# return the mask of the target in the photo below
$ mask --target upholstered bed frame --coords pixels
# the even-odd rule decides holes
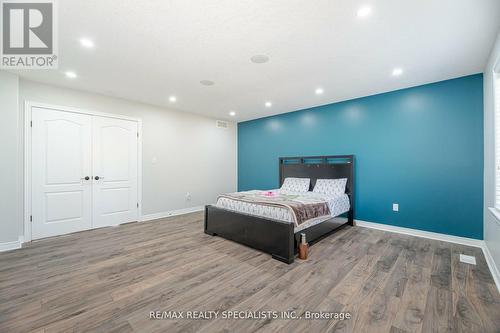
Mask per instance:
[[[273,258],[289,264],[293,262],[296,254],[301,233],[305,233],[307,241],[311,245],[332,233],[339,228],[347,224],[353,225],[354,209],[354,155],[343,155],[339,156],[286,157],[279,158],[279,184],[282,185],[285,178],[290,177],[311,178],[310,191],[314,188],[317,179],[324,179],[347,178],[346,192],[350,200],[350,210],[346,213],[307,228],[295,233],[293,223],[253,216],[224,209],[211,205],[205,206],[205,222],[204,227],[205,233],[214,236],[219,236],[271,254]]]

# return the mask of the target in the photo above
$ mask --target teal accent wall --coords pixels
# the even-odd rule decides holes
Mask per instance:
[[[245,122],[238,123],[238,190],[278,188],[278,157],[283,156],[355,154],[356,206],[355,219],[478,239],[483,239],[483,79],[481,74],[459,78],[347,101]],[[399,203],[399,212],[392,212],[392,203]]]

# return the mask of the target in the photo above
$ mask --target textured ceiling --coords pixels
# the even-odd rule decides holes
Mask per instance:
[[[20,71],[21,76],[32,80],[104,94],[224,119],[246,120],[461,76],[481,72],[500,25],[500,0],[425,0],[403,1],[385,0],[369,1],[335,0],[256,0],[246,1],[224,0],[217,1],[187,0],[161,1],[59,0],[59,39],[60,67],[58,71]],[[357,10],[363,5],[371,5],[373,14],[363,19],[356,17]],[[95,41],[95,49],[83,49],[78,42],[81,37],[87,37]],[[249,61],[256,54],[266,55],[271,59],[266,64],[256,64]],[[65,70],[74,70],[79,78],[71,80],[63,75]],[[391,74],[395,67],[404,68],[404,74],[395,78]],[[324,88],[324,94],[318,97],[314,92],[317,87]],[[216,83],[210,86],[200,84],[200,80],[210,80]],[[177,97],[177,103],[170,103],[168,99],[172,94]],[[272,101],[272,108],[264,108],[265,101]],[[233,119],[228,114],[232,109],[238,114]]]

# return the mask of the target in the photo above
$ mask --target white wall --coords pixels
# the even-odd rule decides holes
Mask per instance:
[[[18,183],[20,170],[18,167],[18,137],[19,133],[18,124],[18,76],[0,70],[0,176],[0,243],[10,242],[18,240],[19,232],[19,213],[21,208],[21,204],[18,200],[19,196],[19,185]]]
[[[57,87],[20,79],[19,84],[19,122],[23,125],[24,105],[25,100],[36,102],[72,107],[108,113],[114,113],[139,118],[143,120],[143,215],[161,213],[213,203],[219,193],[235,191],[237,187],[237,125],[231,122],[228,129],[217,128],[213,119],[183,112],[69,89]],[[15,240],[23,231],[22,218],[18,218],[16,225],[8,228]],[[15,127],[17,119],[12,117],[7,124],[3,120],[0,126]],[[23,170],[22,148],[19,150],[17,170]],[[186,192],[191,192],[191,201],[186,200]],[[22,133],[18,141],[23,148]],[[23,176],[19,174],[18,181],[22,184]],[[13,186],[13,192],[17,188],[17,184]]]
[[[494,144],[494,98],[493,74],[495,64],[500,61],[500,32],[497,37],[496,42],[493,48],[486,67],[484,71],[484,239],[489,250],[498,268],[500,268],[500,222],[495,219],[488,208],[494,207],[495,193],[495,167]],[[500,71],[498,67],[496,70]]]

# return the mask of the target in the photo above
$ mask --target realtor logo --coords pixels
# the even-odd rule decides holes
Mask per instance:
[[[55,0],[32,0],[28,2],[16,0],[4,0],[1,2],[2,32],[2,38],[1,67],[5,69],[53,69],[57,68],[57,54],[56,21]]]

